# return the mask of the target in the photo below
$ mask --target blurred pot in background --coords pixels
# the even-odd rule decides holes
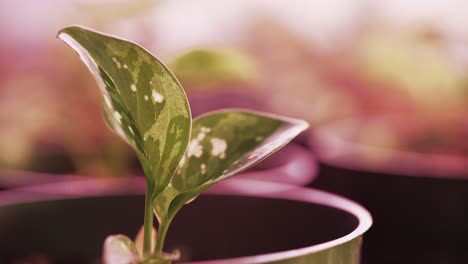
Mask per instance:
[[[364,246],[363,256],[366,263],[464,263],[468,257],[464,248],[467,243],[468,231],[466,224],[468,220],[466,201],[468,197],[468,154],[467,135],[468,105],[467,66],[465,58],[466,43],[447,34],[444,30],[428,25],[413,28],[400,29],[365,27],[348,48],[343,50],[341,60],[336,59],[328,70],[329,84],[340,87],[347,86],[359,92],[357,98],[363,108],[359,116],[329,123],[316,128],[313,132],[310,145],[320,161],[319,176],[310,186],[340,194],[360,202],[374,214],[376,224]]]
[[[386,95],[399,97],[400,110],[405,107],[403,103],[409,104],[404,110],[411,109],[418,112],[453,111],[462,112],[468,110],[468,59],[465,54],[468,49],[468,43],[449,35],[443,28],[427,25],[414,26],[406,29],[380,28],[374,25],[374,27],[366,28],[358,35],[354,44],[350,46],[349,54],[351,54],[347,72],[341,73],[359,84],[381,94],[380,98],[376,97],[378,103],[388,102]]]
[[[468,206],[466,202],[468,197],[468,119],[464,113],[436,113],[424,116],[405,113],[384,116],[360,117],[339,121],[324,125],[313,131],[310,143],[320,162],[319,176],[310,186],[337,193],[358,201],[370,210],[376,222],[364,245],[363,256],[366,263],[464,263],[468,257],[465,247],[468,242]]]

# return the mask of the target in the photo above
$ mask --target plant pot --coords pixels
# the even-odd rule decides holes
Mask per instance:
[[[311,139],[311,145],[319,160],[319,176],[310,186],[343,195],[360,203],[371,211],[375,224],[367,235],[363,248],[363,263],[465,263],[468,258],[466,247],[468,243],[468,163],[468,157],[462,154],[456,154],[416,151],[409,148],[386,147],[378,144],[364,144],[355,138],[351,139],[348,135],[363,135],[367,133],[364,129],[367,124],[378,121],[372,118],[363,120],[355,119],[345,120],[326,125],[315,130]],[[414,119],[400,115],[393,115],[385,120],[387,127],[394,128],[401,126],[406,130],[412,125],[424,123],[423,119]],[[428,127],[421,126],[420,130],[431,131]],[[460,144],[467,139],[461,137]],[[450,126],[454,129],[461,129],[456,126]]]
[[[166,251],[177,248],[182,251],[182,263],[359,263],[362,237],[373,221],[367,211],[354,202],[329,193],[281,184],[242,179],[232,179],[215,186],[181,211],[174,221],[167,238]],[[122,233],[133,236],[141,226],[144,202],[144,182],[138,179],[114,180],[101,179],[70,183],[49,184],[0,193],[0,263],[7,263],[15,259],[31,258],[53,260],[53,263],[99,263],[104,238],[110,234]]]
[[[0,169],[0,191],[17,188],[41,184],[45,184],[59,182],[66,182],[74,180],[78,180],[83,179],[83,177],[71,175],[57,174],[43,173],[30,171],[18,170],[14,170]]]

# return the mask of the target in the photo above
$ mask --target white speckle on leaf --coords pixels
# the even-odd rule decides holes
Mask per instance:
[[[144,97],[145,102],[146,100],[147,102],[149,98],[146,94]]]
[[[191,156],[194,156],[198,158],[203,154],[203,146],[199,143],[205,138],[206,134],[205,132],[200,132],[196,137],[191,140],[188,146],[187,151],[187,155],[190,159]]]
[[[203,162],[200,166],[201,173],[204,174],[206,173],[206,164],[204,163]]]
[[[194,157],[200,158],[203,153],[203,146],[201,145],[200,144],[199,140],[195,139],[194,139],[192,140],[191,140],[187,148],[187,157],[196,156]]]
[[[264,137],[262,136],[258,136],[254,139],[258,142],[264,139]]]
[[[211,128],[205,127],[201,127],[201,131],[207,133],[211,132]]]
[[[206,135],[206,133],[202,132],[201,132],[197,135],[196,140],[200,141],[204,139]]]
[[[225,152],[227,148],[227,144],[225,140],[218,138],[211,138],[210,141],[212,145],[212,147],[211,154],[220,158],[220,159],[224,159],[225,157]]]
[[[114,110],[113,116],[114,114],[115,120],[116,118],[118,122],[121,123],[122,116],[121,116],[119,112],[115,111]]]
[[[124,69],[128,69],[128,67],[125,63],[123,66]]]
[[[164,99],[164,97],[159,93],[154,90],[152,92],[152,96],[153,102],[158,103],[162,103]]]
[[[133,92],[136,92],[137,88],[135,85],[136,84],[131,84],[130,87]]]
[[[128,126],[128,128],[132,135],[133,134],[134,135],[135,134],[131,126]]]
[[[117,59],[116,57],[112,57],[113,62],[116,64],[117,68],[121,69],[122,68],[121,64]]]
[[[150,81],[149,84],[152,85],[152,83],[154,82]]]

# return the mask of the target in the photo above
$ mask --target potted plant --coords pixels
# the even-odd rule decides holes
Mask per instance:
[[[200,194],[213,185],[237,174],[254,165],[282,147],[308,126],[304,121],[278,116],[242,110],[228,110],[213,112],[199,117],[192,122],[190,110],[184,91],[167,67],[145,50],[136,44],[77,26],[62,29],[58,36],[73,48],[78,53],[98,82],[103,99],[103,112],[106,120],[113,130],[134,149],[142,165],[146,180],[144,204],[144,224],[134,243],[127,235],[110,235],[104,240],[104,263],[169,263],[180,258],[178,253],[164,253],[166,237],[169,227],[182,207],[198,198]],[[338,236],[334,235],[331,239],[346,237],[336,245],[345,246],[348,253],[343,255],[353,264],[360,258],[358,253],[360,237],[370,223],[370,217],[357,218],[352,216],[354,220],[352,227]],[[271,259],[272,261],[301,259],[313,252],[307,251],[301,254],[294,254]],[[32,203],[47,211],[48,200],[44,203]],[[6,256],[16,251],[14,246],[4,245],[8,249]],[[69,208],[73,207],[68,200],[58,202]],[[154,215],[158,222],[157,233],[153,226]],[[262,264],[271,260],[267,258],[255,260]],[[254,259],[239,260],[243,263],[251,263]],[[1,237],[8,237],[10,228]],[[4,217],[6,222],[16,217]],[[97,200],[92,199],[92,204],[98,204]],[[110,224],[119,222],[108,219]],[[98,219],[103,219],[108,217],[99,215]],[[77,254],[88,255],[84,251]],[[71,218],[64,221],[70,224]],[[126,187],[133,187],[127,182]],[[294,195],[286,197],[294,199]],[[10,222],[4,226],[11,226]]]
[[[218,184],[199,197],[197,201],[186,206],[174,220],[166,242],[167,250],[180,250],[180,259],[177,263],[331,263],[360,263],[360,250],[363,234],[370,226],[372,221],[368,212],[359,205],[351,201],[326,192],[270,182],[233,178]],[[100,263],[103,242],[109,233],[123,232],[134,237],[141,224],[139,217],[144,209],[145,182],[140,178],[102,178],[29,187],[0,192],[0,263]]]

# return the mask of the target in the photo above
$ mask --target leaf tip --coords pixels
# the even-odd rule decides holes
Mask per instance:
[[[77,25],[72,25],[70,26],[69,26],[62,28],[57,32],[56,37],[63,40],[63,36],[66,35],[67,35],[72,31],[77,30],[81,30],[85,29],[81,26]]]
[[[302,119],[294,119],[295,121],[298,125],[301,131],[301,132],[306,130],[310,128],[310,124],[306,121]]]

